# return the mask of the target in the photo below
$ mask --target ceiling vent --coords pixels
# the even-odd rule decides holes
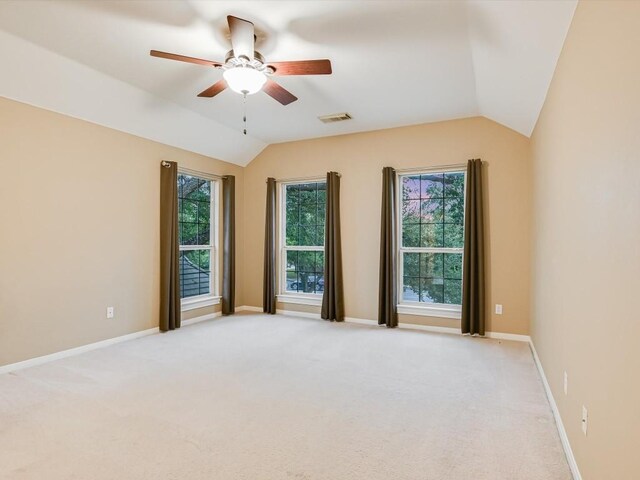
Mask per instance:
[[[317,118],[324,123],[331,123],[349,120],[352,119],[351,114],[345,112],[343,113],[342,113],[320,116]]]

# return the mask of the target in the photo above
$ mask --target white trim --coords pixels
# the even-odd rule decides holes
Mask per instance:
[[[397,305],[397,313],[402,314],[421,316],[431,316],[435,317],[456,319],[461,320],[461,307],[457,305],[446,306],[441,304],[427,304],[423,303],[419,304],[417,302],[413,304],[406,303]]]
[[[95,350],[120,343],[139,338],[159,333],[159,327],[152,328],[96,342],[49,354],[29,359],[16,363],[0,366],[0,374],[8,373],[43,364]],[[221,316],[221,312],[214,313],[205,315],[182,321],[180,326],[186,326],[215,318]]]
[[[181,327],[183,326],[187,326],[202,322],[204,321],[213,319],[221,316],[222,315],[220,311],[208,314],[181,321]]]
[[[428,332],[443,333],[457,335],[462,335],[460,328],[416,324],[410,323],[399,323],[398,328],[402,329],[428,331]],[[526,335],[497,332],[486,332],[485,337],[488,338],[530,343],[530,337]],[[320,319],[320,313],[304,312],[289,310],[278,309],[275,313],[287,316],[296,316],[308,318]],[[376,320],[351,317],[345,317],[345,322],[350,323],[384,327],[383,325],[378,325]]]
[[[543,384],[555,421],[559,435],[566,457],[570,469],[574,480],[582,480],[580,472],[575,458],[565,429],[562,420],[558,407],[556,403],[549,384],[535,347],[532,340],[529,340],[529,344],[535,364],[537,368]]]
[[[37,357],[11,364],[0,366],[0,374],[11,372],[65,358],[127,341],[138,338],[159,333],[158,327],[153,328],[124,335],[96,342],[49,354]]]
[[[287,316],[300,317],[307,318],[320,319],[320,313],[302,312],[287,310],[282,310],[278,309],[275,313],[280,314]]]
[[[277,301],[281,303],[297,304],[301,305],[316,306],[321,306],[322,302],[322,295],[318,294],[292,294],[281,294],[276,296]]]
[[[514,341],[525,342],[530,343],[531,339],[529,335],[507,333],[497,332],[485,332],[485,336],[489,338],[496,339]]]
[[[206,296],[188,297],[184,299],[181,299],[181,311],[183,312],[206,307],[221,304],[221,296],[214,296],[208,295]]]
[[[243,305],[245,306],[240,306],[235,308],[236,313],[237,312],[246,311],[254,312],[263,313],[263,309],[261,307],[251,306]]]

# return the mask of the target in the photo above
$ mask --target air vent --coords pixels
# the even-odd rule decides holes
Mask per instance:
[[[342,113],[320,116],[317,118],[324,123],[331,123],[349,120],[352,119],[351,114],[345,112],[343,113]]]

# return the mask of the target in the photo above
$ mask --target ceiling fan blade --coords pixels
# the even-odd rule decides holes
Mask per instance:
[[[210,66],[217,67],[222,65],[221,63],[213,61],[191,57],[170,53],[155,50],[151,50],[149,55],[156,57],[163,58],[191,63],[198,64],[206,66]]]
[[[298,99],[294,95],[272,80],[268,79],[262,89],[267,93],[267,94],[276,100],[283,105],[287,105],[297,100]]]
[[[227,82],[223,79],[217,82],[199,94],[198,93],[198,97],[206,97],[208,98],[213,97],[221,92],[227,88]]]
[[[254,59],[254,45],[255,37],[254,24],[246,20],[233,16],[227,16],[231,37],[231,42],[235,58],[246,57],[250,61]]]
[[[330,60],[326,59],[319,60],[290,61],[269,63],[268,65],[274,69],[273,75],[277,76],[294,75],[323,75],[332,73],[332,68]]]

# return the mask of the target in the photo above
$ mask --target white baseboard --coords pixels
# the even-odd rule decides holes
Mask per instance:
[[[19,362],[0,366],[0,374],[17,371],[26,368],[44,364],[57,360],[80,354],[105,347],[154,334],[159,333],[159,327],[152,328],[100,341],[45,355],[33,358]],[[182,321],[180,326],[188,326],[197,323],[215,318],[221,316],[219,311],[214,313],[205,315]]]
[[[235,308],[235,311],[238,312],[244,311],[257,312],[262,313],[263,311],[264,310],[260,307],[252,306],[243,305],[245,306],[240,306]]]
[[[154,334],[159,332],[158,326],[153,328],[116,337],[73,348],[37,357],[11,364],[0,366],[0,374],[11,372],[65,358],[112,345],[138,338]]]
[[[544,371],[533,342],[529,340],[529,345],[537,368],[541,377],[548,400],[551,407],[561,442],[574,480],[582,480],[580,472],[571,447],[569,441],[566,431],[563,424],[561,416]]]
[[[405,329],[417,330],[458,335],[462,335],[459,328],[438,326],[433,326],[408,323],[399,323],[398,328]],[[496,332],[486,332],[486,337],[489,338],[516,341],[530,343],[530,337],[526,335]],[[317,319],[321,318],[319,313],[301,312],[279,309],[276,313],[288,316],[294,316]],[[379,326],[376,320],[358,318],[354,317],[345,317],[345,322],[359,324],[374,326]]]
[[[222,315],[220,311],[208,314],[181,321],[181,326],[187,326],[195,324],[204,321],[219,317]]]

